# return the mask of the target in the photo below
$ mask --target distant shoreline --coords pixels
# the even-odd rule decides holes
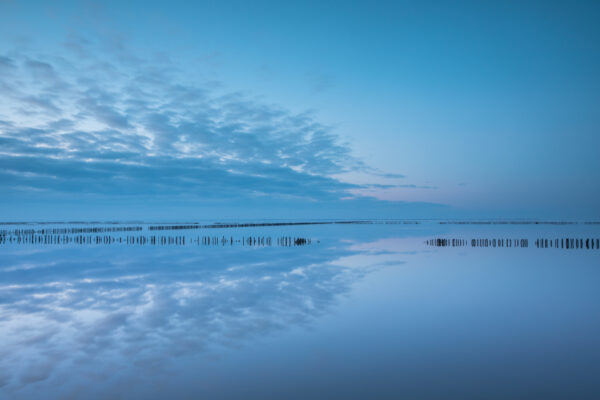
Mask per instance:
[[[0,221],[0,226],[5,225],[141,225],[148,226],[150,230],[226,228],[255,227],[282,226],[317,225],[346,224],[413,224],[430,223],[446,225],[576,225],[580,224],[589,225],[600,225],[600,221],[590,220],[568,220],[564,221],[558,220],[516,219],[477,219],[469,220],[437,219],[376,219],[354,220],[315,220],[287,221],[283,220],[263,221],[250,220],[246,222],[214,222],[210,223],[173,221],[167,222],[121,221]]]

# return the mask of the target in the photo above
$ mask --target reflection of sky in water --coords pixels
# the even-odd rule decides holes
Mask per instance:
[[[322,239],[318,245],[296,248],[104,247],[60,247],[4,246],[0,263],[0,394],[15,398],[109,397],[113,398],[150,397],[265,398],[398,397],[434,397],[442,395],[504,397],[512,395],[587,394],[600,391],[592,377],[600,371],[598,293],[600,252],[556,252],[532,249],[434,249],[423,246],[423,240],[437,234],[471,235],[473,227],[379,226],[304,227],[297,229],[300,235]],[[479,235],[505,231],[525,237],[560,229],[593,234],[593,227],[477,227]],[[277,235],[278,229],[265,229],[264,234]]]

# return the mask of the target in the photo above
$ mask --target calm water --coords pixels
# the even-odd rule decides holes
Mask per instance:
[[[111,243],[57,244],[6,242],[0,244],[0,398],[15,399],[111,398],[176,399],[286,399],[571,398],[600,398],[600,249],[536,248],[535,239],[600,238],[600,225],[444,225],[428,221],[420,224],[319,225],[186,230],[151,232],[145,224],[141,231],[102,233]],[[186,238],[186,245],[124,244],[118,237],[155,234]],[[471,239],[527,239],[528,247],[471,247]],[[439,238],[465,239],[469,245],[457,247],[433,247],[425,241]],[[280,246],[276,239],[283,237],[310,238],[310,245]],[[193,242],[204,234],[228,240],[211,246]],[[247,237],[272,238],[271,245],[245,245]],[[53,226],[11,226],[0,229],[49,229]]]

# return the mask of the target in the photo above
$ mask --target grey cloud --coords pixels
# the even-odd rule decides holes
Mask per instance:
[[[27,368],[26,373],[21,376],[21,382],[25,384],[29,384],[41,381],[47,379],[50,374],[52,370],[52,364],[46,361],[41,363],[36,361],[31,363],[32,364]]]
[[[32,76],[37,83],[44,85],[43,88],[47,90],[56,91],[66,90],[68,87],[67,83],[61,78],[53,66],[49,63],[36,60],[27,60],[25,63],[25,69],[32,74]]]
[[[34,73],[37,78],[46,79],[58,79],[54,71],[54,69],[49,63],[33,60],[28,60],[25,64],[26,67]]]
[[[92,44],[90,40],[78,34],[74,33],[69,33],[67,37],[63,44],[65,48],[66,48],[72,52],[80,58],[89,58],[90,54],[89,49]]]
[[[54,113],[59,113],[61,112],[60,108],[55,105],[52,100],[48,98],[30,96],[26,96],[19,99],[26,105],[30,105],[39,109],[41,109],[47,112]]]
[[[15,69],[14,61],[10,58],[2,56],[0,56],[0,69],[3,70],[8,70]]]
[[[434,186],[427,185],[405,184],[366,184],[360,186],[361,188],[370,189],[383,189],[404,188],[427,189],[438,189],[438,187]]]
[[[73,129],[73,128],[75,124],[73,120],[71,120],[64,118],[62,118],[49,123],[48,122],[47,128],[51,131],[59,131]]]
[[[87,97],[80,101],[81,109],[84,115],[90,114],[98,120],[113,128],[125,129],[132,128],[126,116],[120,113],[120,112],[110,105],[100,103],[97,98]]]
[[[392,173],[377,173],[376,175],[380,176],[384,178],[396,179],[405,178],[405,175]]]
[[[2,127],[6,129],[11,128],[14,126],[12,122],[3,120],[0,120],[0,127]]]

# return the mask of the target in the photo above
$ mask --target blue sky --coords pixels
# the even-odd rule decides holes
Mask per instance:
[[[552,218],[600,218],[599,151],[600,102],[598,2],[503,2],[495,4],[476,2],[251,2],[41,2],[0,0],[0,220],[81,218],[85,219],[286,218],[513,217]]]

